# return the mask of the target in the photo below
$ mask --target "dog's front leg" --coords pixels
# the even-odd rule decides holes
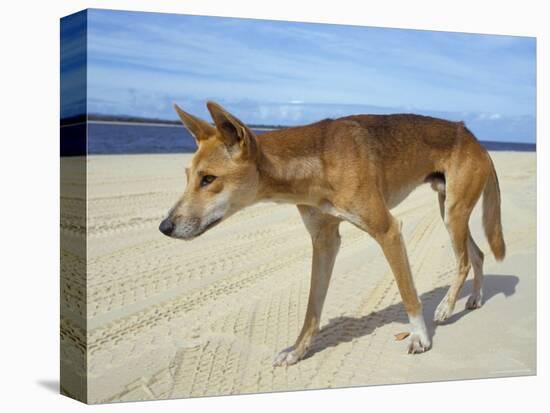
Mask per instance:
[[[294,345],[280,352],[276,357],[273,363],[274,366],[290,365],[294,364],[304,357],[314,337],[319,330],[320,318],[335,260],[340,244],[340,238],[338,230],[340,220],[329,215],[324,214],[315,208],[304,206],[297,206],[300,212],[305,225],[311,235],[313,247],[311,283],[307,309],[303,327]]]

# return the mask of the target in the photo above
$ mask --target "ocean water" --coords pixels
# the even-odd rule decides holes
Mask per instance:
[[[194,152],[196,148],[195,141],[183,126],[175,125],[155,125],[99,123],[89,122],[88,127],[88,140],[87,144],[88,154],[135,154],[158,153],[171,153]],[[61,156],[82,155],[86,145],[83,141],[85,128],[81,125],[65,126],[61,128]],[[493,142],[483,141],[481,142],[488,150],[503,151],[536,151],[536,144],[504,142]],[[266,132],[261,130],[254,130],[258,135]]]

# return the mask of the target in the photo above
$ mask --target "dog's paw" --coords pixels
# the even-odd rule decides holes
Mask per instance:
[[[454,306],[450,305],[450,304],[446,295],[437,307],[435,311],[434,317],[434,321],[438,323],[441,323],[448,319],[452,314],[454,309]]]
[[[427,336],[423,334],[414,333],[409,336],[408,353],[411,354],[417,354],[425,352],[431,348],[431,341]]]
[[[273,362],[273,367],[293,365],[299,361],[303,355],[298,352],[294,345],[286,349],[285,349],[278,354],[275,358]]]
[[[482,305],[482,296],[481,292],[473,292],[468,299],[465,306],[466,309],[472,310],[480,308]]]

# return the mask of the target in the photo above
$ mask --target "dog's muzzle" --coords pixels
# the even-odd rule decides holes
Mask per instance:
[[[159,230],[164,234],[173,238],[188,240],[192,239],[204,232],[208,228],[201,228],[201,220],[196,217],[170,217],[163,220],[159,226]]]

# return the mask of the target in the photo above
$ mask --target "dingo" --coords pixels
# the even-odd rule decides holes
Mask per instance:
[[[186,191],[159,226],[160,231],[171,237],[190,240],[200,235],[241,209],[260,201],[272,201],[296,204],[313,243],[311,286],[304,324],[295,344],[277,355],[273,364],[277,366],[294,364],[304,357],[319,329],[321,314],[340,241],[338,228],[341,221],[346,220],[368,233],[379,243],[395,277],[411,326],[408,348],[409,353],[421,353],[432,347],[413,280],[399,222],[389,211],[397,205],[415,188],[427,181],[438,194],[440,212],[450,236],[458,267],[456,277],[435,313],[435,321],[442,322],[452,314],[459,292],[472,265],[474,273],[474,289],[465,306],[472,310],[481,306],[484,256],[470,234],[468,223],[473,208],[483,192],[483,225],[493,254],[499,261],[505,257],[505,245],[502,232],[499,187],[496,173],[490,156],[463,123],[410,114],[386,115],[357,115],[269,132],[257,137],[247,126],[216,103],[208,102],[207,106],[214,122],[214,126],[175,107],[183,123],[197,141],[198,148],[187,171]]]

